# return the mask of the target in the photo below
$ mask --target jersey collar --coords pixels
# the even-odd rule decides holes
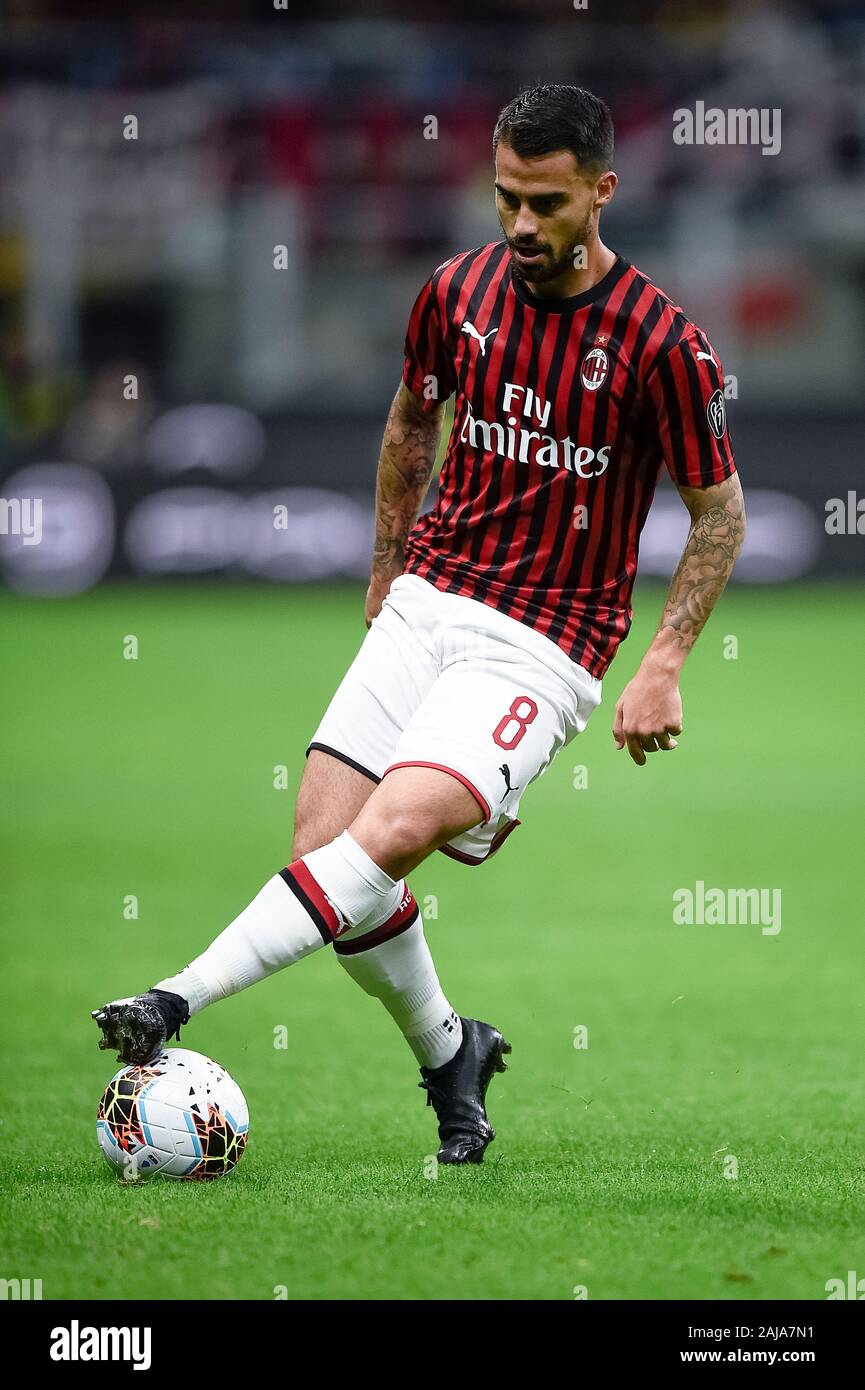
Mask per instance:
[[[614,286],[631,267],[617,252],[617,258],[610,270],[591,288],[578,295],[559,299],[538,296],[531,291],[524,280],[513,272],[512,265],[508,270],[512,287],[517,298],[537,311],[553,313],[569,313],[582,308],[608,295]]]

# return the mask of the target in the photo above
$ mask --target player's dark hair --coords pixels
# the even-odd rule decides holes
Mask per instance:
[[[564,150],[573,154],[579,167],[597,173],[607,172],[612,166],[614,143],[614,129],[609,109],[600,98],[579,87],[561,84],[543,84],[523,91],[501,110],[492,139],[494,152],[500,142],[506,144],[521,158],[530,159]]]

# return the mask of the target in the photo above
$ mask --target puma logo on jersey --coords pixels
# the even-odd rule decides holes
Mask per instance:
[[[505,781],[505,785],[506,789],[501,799],[502,802],[507,795],[519,789],[520,788],[511,786],[510,779],[510,770],[508,764],[503,764],[499,769],[503,776]]]
[[[461,327],[461,331],[465,333],[479,343],[481,356],[485,356],[485,347],[486,341],[497,333],[498,329],[494,329],[482,336],[471,322],[465,321]]]
[[[709,360],[713,365],[717,365],[717,364],[711,352],[706,352],[698,351],[696,354],[696,360]]]

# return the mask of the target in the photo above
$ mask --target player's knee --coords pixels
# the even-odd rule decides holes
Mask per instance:
[[[428,808],[387,804],[380,808],[371,827],[373,838],[381,848],[382,855],[398,858],[420,855],[431,852],[447,839],[452,832],[441,823],[441,818],[433,808]]]

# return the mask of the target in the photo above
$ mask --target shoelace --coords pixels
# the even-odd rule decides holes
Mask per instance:
[[[433,1105],[433,1094],[436,1093],[436,1098],[439,1100],[443,1099],[440,1088],[437,1088],[435,1083],[430,1080],[422,1080],[418,1085],[419,1089],[424,1089],[427,1093],[427,1098],[426,1105],[428,1107]]]

